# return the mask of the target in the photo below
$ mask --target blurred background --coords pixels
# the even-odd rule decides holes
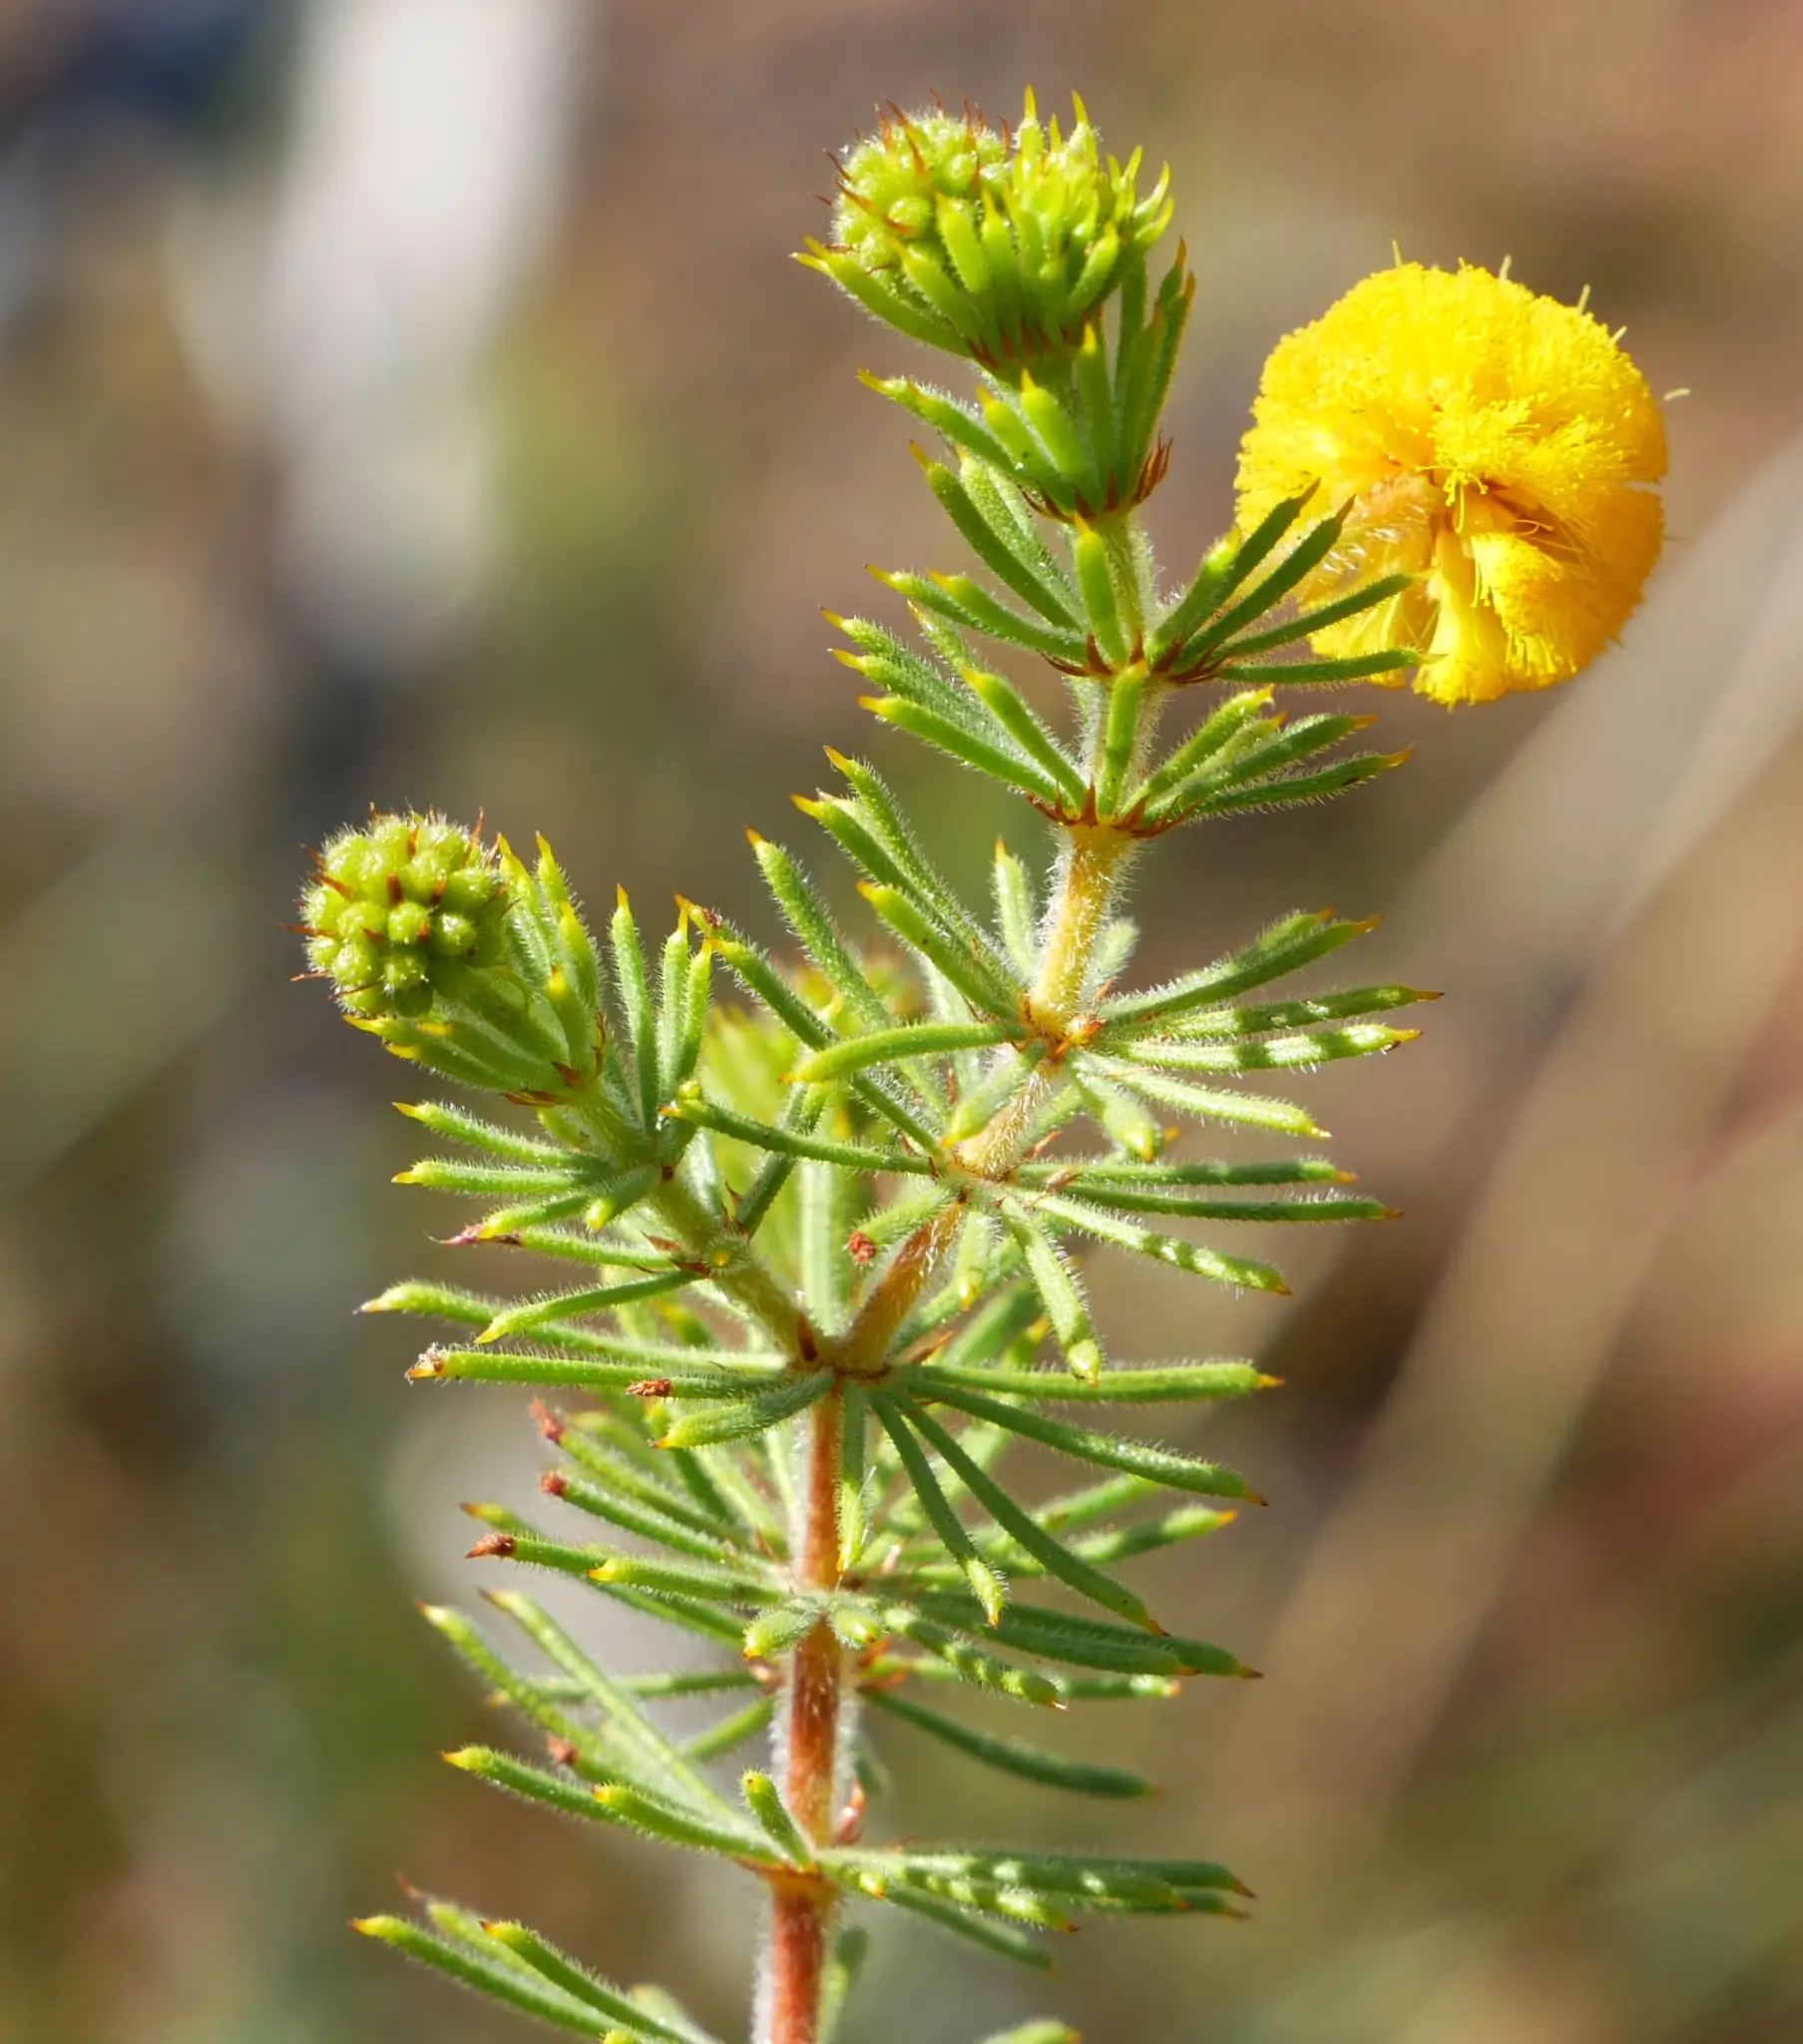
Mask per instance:
[[[955,566],[899,416],[853,381],[899,351],[785,256],[822,222],[823,155],[893,99],[1085,95],[1107,138],[1170,160],[1200,294],[1154,526],[1174,572],[1226,522],[1233,451],[1268,344],[1389,256],[1496,263],[1618,324],[1670,410],[1672,546],[1624,646],[1575,689],[1458,715],[1377,698],[1410,771],[1330,808],[1167,842],[1143,893],[1147,970],[1185,965],[1294,905],[1387,913],[1359,971],[1447,989],[1419,1047],[1308,1082],[1346,1160],[1407,1219],[1304,1248],[1293,1301],[1230,1301],[1098,1259],[1100,1306],[1130,1353],[1257,1352],[1288,1387],[1213,1427],[1274,1506],[1158,1572],[1160,1610],[1251,1658],[1267,1679],[1068,1727],[1075,1751],[1130,1754],[1171,1786],[1142,1809],[1017,1802],[953,1757],[892,1741],[901,1829],[1218,1851],[1261,1893],[1253,1923],[1089,1931],[1048,1989],[892,1925],[855,2038],[927,2044],[1062,2006],[1101,2044],[1775,2044],[1803,2036],[1803,8],[1794,0],[1149,1],[844,0],[8,0],[0,9],[0,2037],[4,2044],[474,2044],[514,2029],[347,1934],[347,1915],[387,1904],[395,1874],[541,1925],[618,1975],[664,1977],[738,2035],[750,1899],[663,1854],[573,1836],[437,1765],[485,1716],[408,1601],[474,1593],[461,1497],[528,1497],[537,1463],[521,1399],[405,1386],[408,1330],[349,1309],[402,1271],[428,1272],[450,1213],[388,1184],[413,1142],[386,1104],[406,1081],[288,978],[299,847],[375,798],[547,831],[590,896],[683,892],[760,917],[741,826],[807,839],[784,797],[814,781],[822,742],[863,747],[906,783],[973,885],[997,828],[1037,851],[1036,831],[863,721],[816,609],[878,605],[864,561]]]

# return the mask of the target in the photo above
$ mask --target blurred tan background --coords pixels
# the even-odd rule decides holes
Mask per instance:
[[[543,1926],[615,1972],[665,1976],[734,2035],[752,1925],[739,1889],[501,1804],[433,1761],[485,1720],[407,1600],[474,1591],[460,1497],[530,1493],[534,1454],[520,1400],[406,1388],[407,1332],[348,1309],[431,1251],[446,1216],[386,1183],[410,1158],[401,1076],[286,980],[298,846],[374,797],[547,829],[589,894],[686,892],[759,917],[741,826],[807,839],[783,797],[814,778],[820,743],[866,748],[909,784],[972,883],[995,829],[1033,829],[864,725],[816,610],[872,605],[864,561],[953,565],[899,419],[852,379],[899,350],[784,257],[820,222],[823,158],[885,99],[1085,95],[1107,138],[1170,160],[1200,294],[1175,406],[1177,464],[1151,515],[1174,573],[1225,521],[1233,450],[1266,347],[1389,255],[1487,261],[1622,324],[1656,391],[1673,388],[1669,556],[1623,648],[1573,690],[1460,715],[1378,698],[1410,770],[1328,809],[1196,833],[1165,850],[1145,893],[1146,969],[1185,963],[1292,905],[1389,914],[1362,965],[1448,991],[1420,1047],[1309,1083],[1347,1158],[1407,1219],[1304,1249],[1293,1302],[1216,1301],[1098,1261],[1102,1307],[1133,1352],[1257,1351],[1288,1388],[1215,1427],[1274,1507],[1160,1569],[1160,1607],[1251,1657],[1267,1680],[1069,1727],[1074,1747],[1150,1764],[1170,1792],[1141,1811],[1013,1799],[953,1759],[895,1745],[900,1827],[1220,1851],[1261,1893],[1253,1923],[1089,1931],[1050,1991],[893,1928],[854,2039],[951,2044],[1052,2005],[1110,2044],[1782,2044],[1803,2034],[1803,7],[1794,0],[9,0],[0,13],[0,2039],[5,2044],[475,2044],[510,2021],[395,1967],[342,1928],[408,1876]]]

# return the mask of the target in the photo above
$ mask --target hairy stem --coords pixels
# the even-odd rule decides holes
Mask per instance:
[[[831,1843],[838,1823],[835,1800],[843,1738],[843,1651],[829,1625],[822,1619],[789,1656],[785,1707],[777,1736],[777,1758],[785,1800],[800,1829],[817,1845]],[[828,1883],[804,1873],[774,1877],[764,1970],[763,2018],[758,2044],[818,2044],[821,2000],[833,1915],[833,1891]],[[831,1591],[839,1582],[839,1489],[843,1463],[843,1399],[837,1391],[818,1403],[805,1418],[805,1461],[797,1503],[795,1578],[797,1590]]]
[[[1098,945],[1138,844],[1129,831],[1105,823],[1072,825],[1039,967],[1028,1000],[1041,1028],[1064,1028],[1082,1011]],[[837,1828],[835,1794],[843,1741],[843,1650],[824,1619],[793,1650],[787,1672],[787,1704],[777,1735],[777,1760],[789,1810],[810,1840],[828,1844]],[[831,1887],[802,1873],[773,1877],[759,2044],[818,2044],[821,1996],[829,1948],[833,1902]],[[952,1207],[925,1224],[905,1242],[848,1329],[830,1345],[829,1364],[844,1377],[880,1372],[892,1337],[960,1229],[963,1209]],[[839,1585],[839,1492],[843,1461],[843,1397],[837,1389],[806,1416],[805,1459],[794,1548],[796,1589],[828,1592]],[[1000,1174],[1015,1166],[1049,1078],[1038,1073],[1006,1111],[960,1148],[961,1160],[977,1171]],[[1123,607],[1135,638],[1141,630],[1146,590],[1131,515],[1111,522],[1107,532]],[[1098,719],[1091,784],[1100,769],[1106,719]],[[1146,716],[1140,713],[1134,751],[1143,743]],[[767,1298],[752,1307],[767,1323]]]
[[[674,1177],[648,1199],[645,1206],[680,1244],[683,1251],[712,1272],[711,1281],[764,1329],[776,1347],[789,1354],[797,1364],[810,1364],[821,1343],[789,1285],[773,1273],[764,1259],[678,1179]]]
[[[1070,844],[1062,866],[1060,890],[1039,970],[1029,997],[1034,1016],[1044,1026],[1067,1024],[1080,1009],[1097,943],[1108,920],[1125,871],[1130,862],[1137,843],[1127,832],[1107,825],[1071,826]]]
[[[1048,920],[1041,959],[1027,1001],[1034,1022],[1046,1032],[1063,1031],[1082,1011],[1097,947],[1139,847],[1133,834],[1110,821],[1066,824],[1067,842],[1059,862],[1056,900]],[[990,1125],[958,1147],[960,1161],[985,1176],[1000,1176],[1019,1161],[1025,1137],[1053,1081],[1043,1067]],[[1117,588],[1126,621],[1136,640],[1142,631],[1146,593],[1135,521],[1129,513],[1102,526],[1114,563]],[[1155,691],[1138,701],[1132,750],[1141,753],[1160,706]],[[1092,789],[1101,781],[1108,716],[1097,714],[1088,768]]]

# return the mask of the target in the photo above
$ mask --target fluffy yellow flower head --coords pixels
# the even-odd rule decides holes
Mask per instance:
[[[1640,372],[1596,319],[1474,265],[1451,272],[1401,262],[1360,282],[1315,322],[1285,337],[1269,357],[1238,465],[1239,515],[1246,530],[1282,500],[1318,484],[1322,509],[1351,505],[1341,544],[1301,587],[1304,600],[1322,601],[1374,577],[1406,571],[1421,578],[1408,591],[1315,636],[1316,650],[1335,658],[1403,646],[1423,654],[1414,687],[1444,703],[1479,702],[1568,680],[1597,655],[1633,611],[1662,544],[1661,504],[1652,488],[1667,466],[1662,419]]]

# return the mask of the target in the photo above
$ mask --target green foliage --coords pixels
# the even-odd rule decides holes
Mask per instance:
[[[891,1903],[1028,1965],[1083,1914],[1233,1914],[1246,1890],[1210,1863],[866,1844],[873,1757],[850,1750],[850,1693],[973,1764],[1072,1794],[1137,1797],[1139,1778],[965,1725],[948,1705],[963,1684],[1042,1712],[1082,1702],[1169,1701],[1189,1679],[1249,1674],[1228,1649],[1167,1633],[1125,1572],[1138,1556],[1213,1533],[1256,1493],[1217,1460],[1046,1409],[1233,1401],[1271,1382],[1241,1359],[1118,1360],[1090,1311],[1080,1258],[1098,1245],[1237,1289],[1282,1292],[1279,1271],[1232,1248],[1228,1230],[1383,1218],[1323,1155],[1311,1110],[1267,1092],[1262,1076],[1384,1053],[1415,1034],[1384,1019],[1430,997],[1402,985],[1302,991],[1286,985],[1370,926],[1303,911],[1165,984],[1125,990],[1134,931],[1116,911],[1124,879],[1147,842],[1178,826],[1340,794],[1402,758],[1343,749],[1371,719],[1276,710],[1278,691],[1389,677],[1408,656],[1291,660],[1308,633],[1395,593],[1383,581],[1301,616],[1293,594],[1341,531],[1299,498],[1209,549],[1189,583],[1166,594],[1133,509],[1164,471],[1156,431],[1192,288],[1179,260],[1154,293],[1143,258],[1169,218],[1161,184],[1144,200],[1088,127],[1043,131],[1031,109],[1012,139],[943,112],[894,120],[847,158],[837,246],[809,258],[891,325],[981,365],[970,402],[899,379],[878,384],[942,437],[926,478],[979,573],[886,573],[921,630],[917,645],[870,619],[837,619],[872,713],[1026,800],[1052,834],[1046,867],[998,845],[991,903],[961,900],[872,766],[833,753],[834,784],[797,801],[855,877],[871,915],[863,936],[840,927],[796,852],[754,833],[753,852],[792,944],[775,957],[720,911],[687,905],[655,955],[624,899],[597,943],[548,848],[535,866],[433,817],[383,817],[328,844],[304,904],[311,954],[353,1019],[402,1056],[531,1112],[523,1123],[436,1101],[403,1108],[441,1147],[401,1179],[483,1203],[451,1241],[481,1263],[542,1274],[495,1288],[402,1282],[369,1303],[461,1330],[414,1365],[415,1379],[534,1384],[568,1402],[538,1406],[556,1527],[483,1503],[475,1555],[559,1573],[714,1645],[715,1674],[608,1675],[524,1594],[494,1594],[507,1644],[455,1612],[426,1614],[473,1673],[543,1740],[546,1765],[479,1748],[448,1756],[463,1773],[564,1815],[727,1858],[774,1896],[760,2044],[807,2044],[840,2033],[863,1933],[825,1934],[846,1902]],[[528,1931],[428,1901],[423,1925],[376,1917],[360,1927],[527,2014],[578,2033],[698,2043],[703,2034],[665,1996],[606,1985]],[[660,1726],[657,1698],[717,1691],[720,1716],[684,1743]],[[1030,1509],[1016,1463],[1083,1464],[1082,1488]],[[771,1763],[726,1788],[708,1768],[775,1722]],[[1060,676],[1070,714],[1054,718],[1020,687],[1021,657]],[[1213,1129],[1248,1132],[1278,1155],[1196,1153]],[[1041,2022],[994,2044],[1048,2044],[1071,2033]],[[717,997],[718,965],[750,1005]]]

